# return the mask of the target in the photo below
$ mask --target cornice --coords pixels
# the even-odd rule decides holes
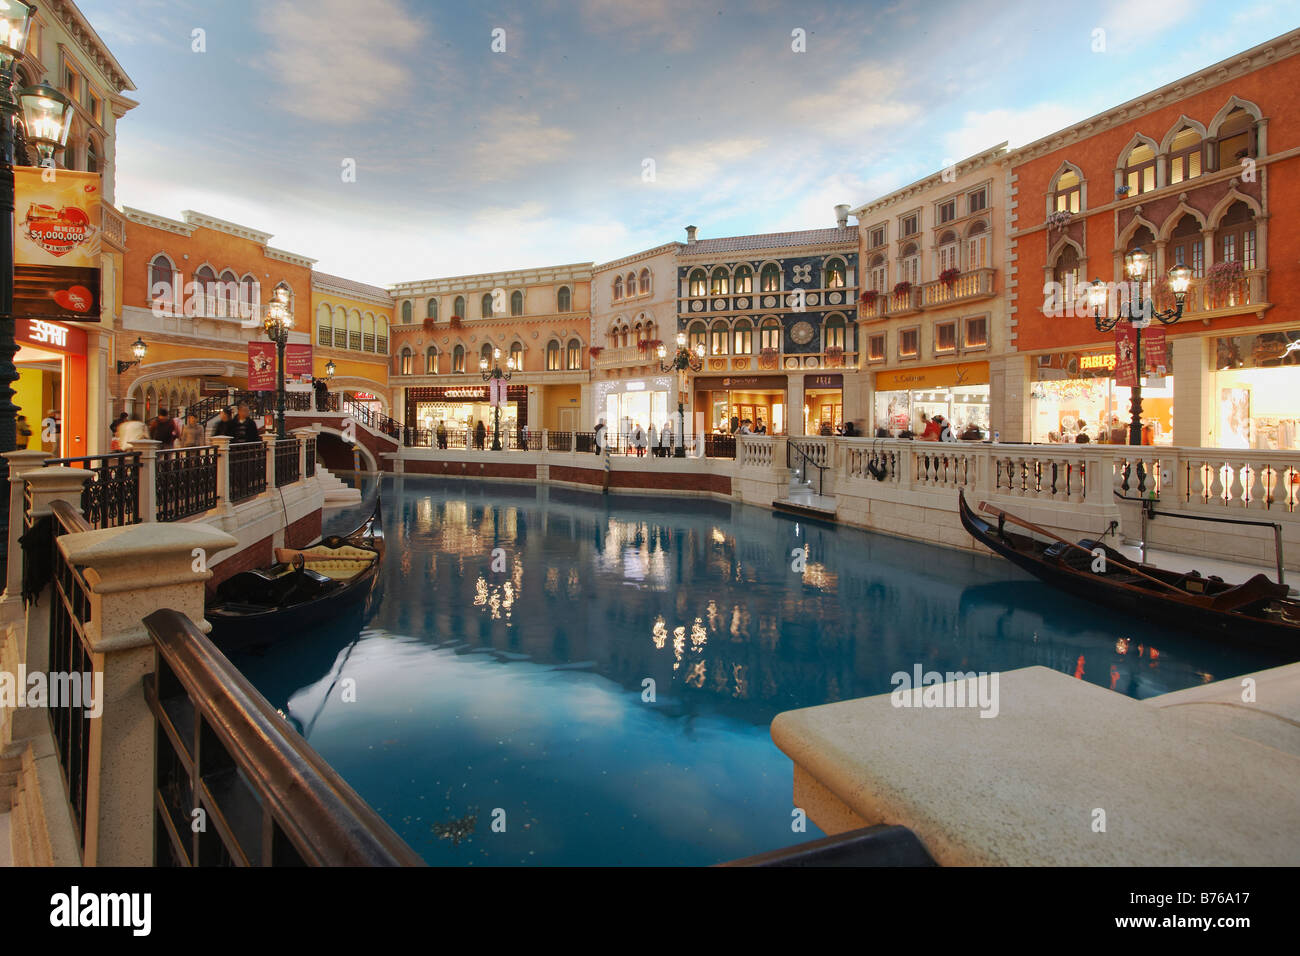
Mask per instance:
[[[310,269],[317,261],[317,260],[297,254],[267,246],[264,246],[264,254],[269,258]]]
[[[558,282],[591,282],[593,262],[584,262],[491,273],[427,279],[395,284],[389,287],[394,298],[454,292],[470,293],[488,291],[496,287],[540,285]]]
[[[676,250],[684,246],[681,242],[674,241],[659,246],[600,264],[594,266],[592,271],[595,273],[610,270],[658,256],[666,252]]]
[[[272,237],[272,234],[258,231],[244,226],[191,210],[183,210],[182,215],[185,222],[193,226],[206,228],[249,240],[261,245],[265,246]]]
[[[42,0],[39,6],[51,12],[58,17],[67,32],[76,42],[84,53],[114,88],[114,92],[133,91],[137,89],[131,79],[100,37],[74,4],[68,0]]]
[[[142,225],[170,232],[187,237],[191,237],[195,227],[187,223],[173,220],[163,216],[124,206],[122,210],[123,215],[130,221]]]
[[[806,256],[814,256],[828,254],[847,254],[856,255],[861,241],[857,238],[835,242],[806,245],[720,252],[687,254],[681,251],[677,257],[679,268],[704,264],[776,260]]]
[[[869,217],[877,211],[914,199],[929,191],[937,188],[944,194],[962,191],[957,186],[957,180],[986,167],[1002,165],[1011,154],[1007,151],[1008,143],[1004,141],[982,152],[971,156],[913,183],[849,211],[859,222],[859,227],[864,228],[870,224],[863,221],[865,217]],[[944,179],[944,172],[952,169],[951,179]]]

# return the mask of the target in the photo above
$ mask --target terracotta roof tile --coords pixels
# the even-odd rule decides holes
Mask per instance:
[[[388,289],[316,271],[313,274],[313,281],[317,281],[335,288],[373,296],[391,298],[391,294]]]
[[[857,226],[740,236],[698,240],[694,243],[686,244],[681,247],[680,254],[689,255],[817,245],[840,242],[857,242]]]

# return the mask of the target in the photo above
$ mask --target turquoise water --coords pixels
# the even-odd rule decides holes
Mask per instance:
[[[1140,699],[1281,662],[1249,652],[1232,652],[1114,615],[1048,588],[998,559],[779,516],[759,508],[707,500],[603,496],[557,488],[410,477],[382,481],[387,541],[382,601],[369,622],[342,620],[329,630],[234,656],[234,661],[362,796],[432,865],[706,865],[821,837],[810,820],[804,833],[793,832],[791,763],[770,741],[768,723],[782,710],[889,691],[895,670],[1000,671],[1039,663]],[[350,531],[366,508],[332,515],[327,531]],[[793,549],[808,549],[798,571]]]

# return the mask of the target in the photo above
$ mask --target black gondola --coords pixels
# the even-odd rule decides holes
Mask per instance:
[[[981,504],[981,509],[996,514],[996,521],[987,521],[974,513],[959,490],[958,509],[963,526],[977,541],[1031,574],[1082,599],[1161,624],[1214,639],[1250,644],[1300,658],[1300,602],[1288,597],[1289,589],[1259,573],[1240,585],[1230,585],[1215,577],[1204,577],[1194,571],[1181,574],[1137,563],[1097,540],[1085,539],[1075,544],[1003,511]],[[1028,535],[1007,530],[1007,522],[1053,539],[1045,543]]]
[[[329,536],[302,549],[276,549],[276,563],[268,569],[254,569],[235,574],[217,587],[215,599],[206,606],[205,615],[212,626],[211,638],[220,646],[229,647],[264,641],[278,634],[303,631],[359,612],[363,619],[374,605],[384,550],[380,503],[377,499],[373,513],[353,533],[343,536]]]

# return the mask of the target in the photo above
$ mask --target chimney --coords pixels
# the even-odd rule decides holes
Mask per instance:
[[[846,228],[848,223],[848,218],[850,206],[847,204],[839,204],[834,207],[835,209],[837,224],[840,228]]]
[[[689,225],[686,227],[687,239],[687,244],[691,244],[696,242],[696,237],[697,227],[693,225]]]

